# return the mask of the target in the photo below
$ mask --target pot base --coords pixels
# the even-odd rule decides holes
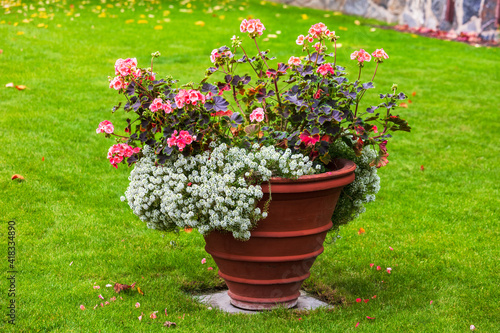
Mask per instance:
[[[296,306],[298,301],[298,297],[300,296],[300,291],[295,295],[290,296],[285,298],[274,298],[276,299],[268,298],[264,299],[258,298],[247,297],[236,295],[230,291],[227,292],[230,297],[230,303],[237,308],[254,311],[265,310],[270,310],[274,309],[278,307],[288,308],[292,308]]]

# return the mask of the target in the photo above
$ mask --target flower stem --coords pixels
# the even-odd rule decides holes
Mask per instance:
[[[336,39],[334,42],[334,67],[333,65],[334,69],[336,69],[336,60],[337,50]]]
[[[247,58],[250,65],[254,71],[259,77],[260,75],[261,74],[257,72],[253,65],[250,61],[250,59],[247,54],[243,47],[241,45],[240,47],[244,53]]]
[[[362,66],[362,62],[360,63],[359,64],[359,71],[357,80],[359,81],[360,79]]]
[[[255,37],[254,40],[254,41],[259,54],[261,58],[264,62],[266,66],[269,69],[270,68],[267,63],[265,59],[261,53],[260,49],[259,48]]]
[[[377,72],[378,66],[379,66],[379,62],[377,62],[375,71],[373,76],[371,80],[372,81],[373,81]]]

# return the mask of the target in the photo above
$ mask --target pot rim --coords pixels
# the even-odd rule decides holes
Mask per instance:
[[[338,170],[329,171],[321,174],[305,175],[301,176],[297,179],[292,179],[277,177],[272,177],[270,180],[271,184],[299,183],[315,182],[319,182],[332,179],[341,178],[351,175],[357,167],[353,161],[346,159],[338,158],[334,160],[335,164],[339,166]],[[264,182],[261,186],[264,188],[268,182]]]

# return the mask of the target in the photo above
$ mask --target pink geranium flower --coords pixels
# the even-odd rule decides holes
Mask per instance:
[[[205,264],[206,262],[206,258],[204,258],[201,260],[201,264]]]
[[[137,153],[142,149],[139,147],[133,148],[129,146],[126,144],[116,144],[109,148],[107,157],[112,165],[113,167],[117,168],[117,164],[123,161],[124,157],[129,157],[136,153]]]
[[[359,51],[354,51],[350,56],[352,60],[359,60],[357,61],[361,64],[366,61],[368,61],[367,62],[371,60],[371,58],[370,54],[365,51],[364,49],[360,49]]]
[[[288,65],[293,66],[291,65],[296,66],[297,66],[301,64],[301,61],[299,57],[297,57],[291,56],[293,57],[290,57],[288,61]]]
[[[126,76],[131,74],[136,71],[137,67],[137,59],[135,58],[128,58],[126,59],[118,59],[115,64],[115,75],[119,75]]]
[[[334,70],[331,65],[332,64],[327,63],[318,67],[318,70],[317,68],[316,72],[321,74],[322,75],[327,75],[329,73],[334,74]]]
[[[375,59],[375,61],[382,61],[382,59],[388,59],[389,57],[385,51],[384,51],[383,48],[379,49],[378,49],[372,53],[372,55]]]
[[[328,30],[326,25],[320,22],[311,26],[311,27],[308,32],[310,33],[313,38],[320,38],[324,32],[325,34],[327,30]]]
[[[204,103],[205,101],[205,96],[198,91],[193,89],[188,90],[180,89],[178,93],[175,97],[175,101],[178,108],[182,108],[185,104],[197,105],[198,102]]]
[[[250,115],[250,121],[254,121],[261,122],[264,120],[264,110],[261,108],[257,108],[253,110],[253,111]]]
[[[221,53],[220,54],[218,49],[214,49],[211,53],[211,54],[210,58],[211,62],[215,64],[217,61],[219,59],[227,57],[231,57],[233,55],[231,51],[228,50],[224,52]]]
[[[97,130],[96,128],[96,133],[105,133],[110,134],[114,132],[114,127],[112,123],[110,121],[106,120],[104,121],[103,121],[99,124]]]
[[[161,98],[155,98],[151,104],[150,104],[149,108],[152,112],[156,112],[158,110],[162,108],[163,102]]]
[[[169,147],[176,146],[179,148],[179,151],[183,151],[184,148],[195,140],[196,140],[196,137],[191,135],[188,131],[180,131],[179,135],[177,135],[177,131],[176,129],[169,139],[167,139],[167,144]]]
[[[85,306],[84,305],[80,305],[80,309],[83,310],[85,310]]]
[[[263,32],[265,29],[264,25],[261,23],[259,19],[252,19],[248,20],[248,22],[245,18],[241,23],[240,25],[240,29],[241,33],[248,32],[250,37],[254,38],[259,35],[259,36],[263,34]]]
[[[304,35],[300,35],[297,37],[296,44],[299,45],[303,45],[305,40],[306,40],[306,37]]]
[[[117,76],[110,81],[109,88],[114,88],[112,89],[118,90],[126,88],[127,85],[121,76]]]

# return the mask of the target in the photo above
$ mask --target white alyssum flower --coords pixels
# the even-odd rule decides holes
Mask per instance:
[[[353,161],[357,166],[355,173],[355,178],[354,182],[344,187],[335,209],[332,219],[335,228],[341,225],[346,224],[366,211],[364,204],[375,201],[375,196],[380,189],[380,179],[377,173],[377,167],[368,165],[373,161],[376,156],[376,152],[369,147],[365,147],[362,152],[361,156],[357,157],[352,150],[343,141],[337,141],[330,149],[330,155],[345,158]]]
[[[267,212],[262,212],[256,205],[263,195],[260,183],[268,180],[274,176],[293,178],[318,172],[306,156],[291,153],[289,149],[283,152],[272,147],[260,147],[254,144],[251,151],[235,147],[229,148],[224,144],[211,143],[212,151],[188,157],[179,154],[168,160],[165,165],[155,166],[155,153],[148,146],[143,149],[144,157],[136,164],[129,177],[130,183],[125,196],[134,213],[152,229],[167,230],[188,227],[197,227],[200,233],[206,234],[215,229],[223,229],[232,232],[236,239],[249,240],[251,230],[259,220],[267,216]]]

